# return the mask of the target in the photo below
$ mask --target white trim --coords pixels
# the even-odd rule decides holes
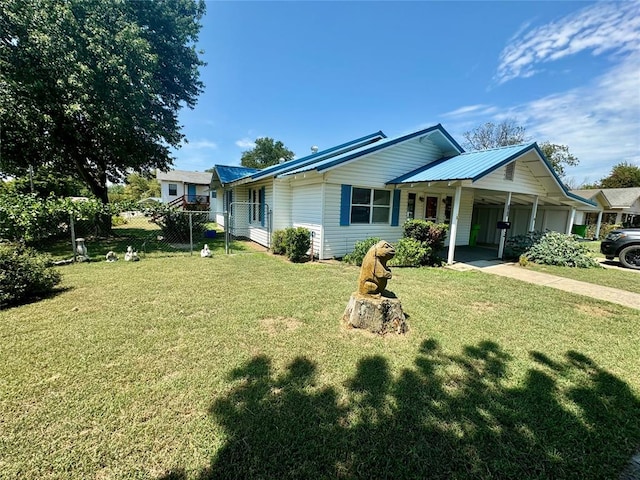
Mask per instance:
[[[506,223],[509,219],[510,207],[512,196],[512,192],[507,192],[507,195],[503,212],[503,217],[502,221]],[[506,229],[502,229],[500,235],[500,239],[498,253],[498,258],[502,258],[503,256],[505,244],[506,243],[507,231]]]

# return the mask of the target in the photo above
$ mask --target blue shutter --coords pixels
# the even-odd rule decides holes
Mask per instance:
[[[341,184],[341,196],[340,219],[340,226],[348,226],[350,223],[351,199],[352,185]]]
[[[262,186],[259,192],[259,206],[260,210],[259,213],[261,226],[264,227],[265,225],[265,214],[266,210],[265,201],[265,186]]]
[[[393,202],[392,209],[391,226],[398,226],[399,224],[400,197],[401,191],[397,189],[393,191]]]

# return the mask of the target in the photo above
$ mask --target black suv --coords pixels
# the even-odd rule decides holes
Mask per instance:
[[[627,229],[617,229],[610,232],[601,243],[600,250],[608,260],[612,260],[617,255],[622,265],[628,268],[640,270],[640,228],[629,228]]]

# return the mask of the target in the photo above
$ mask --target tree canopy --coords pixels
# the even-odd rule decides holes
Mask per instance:
[[[241,159],[241,165],[245,167],[262,169],[272,165],[278,164],[281,160],[288,161],[294,158],[294,153],[290,150],[280,141],[274,141],[274,139],[267,137],[262,137],[255,140],[255,147],[251,150],[243,152]]]
[[[616,165],[612,168],[611,173],[600,181],[600,188],[619,188],[640,187],[640,167],[634,165],[626,162],[623,162]]]
[[[7,0],[0,13],[0,113],[1,133],[0,172],[16,176],[24,175],[30,164],[36,169],[45,166],[63,175],[76,174],[101,201],[107,202],[107,182],[120,183],[131,170],[143,173],[166,168],[172,163],[170,148],[179,146],[183,138],[176,114],[182,106],[193,107],[203,87],[197,70],[203,64],[195,47],[205,6],[202,0],[123,1],[119,0]]]
[[[566,173],[565,167],[572,166],[576,166],[579,162],[578,158],[569,152],[569,146],[563,145],[553,144],[549,142],[544,142],[538,145],[543,153],[557,173],[561,178],[565,177]]]
[[[481,150],[524,143],[531,140],[526,133],[525,127],[518,125],[514,119],[507,119],[497,124],[490,122],[481,125],[472,130],[465,132],[463,135],[466,140],[465,147],[477,150]],[[572,166],[576,166],[579,162],[578,158],[569,152],[569,147],[565,145],[554,144],[547,141],[539,144],[540,149],[549,161],[556,172],[561,178],[565,178],[566,172],[565,167]]]
[[[470,131],[464,132],[465,143],[465,147],[476,150],[482,150],[504,146],[515,145],[526,142],[528,140],[525,127],[519,125],[512,119],[507,119],[499,123],[487,122]]]

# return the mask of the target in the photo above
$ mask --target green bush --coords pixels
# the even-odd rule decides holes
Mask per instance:
[[[524,254],[535,244],[539,242],[546,232],[538,231],[534,231],[524,234],[516,235],[509,238],[505,241],[504,258],[516,259],[519,258]]]
[[[596,267],[599,265],[591,255],[587,247],[573,236],[554,232],[547,232],[542,238],[529,249],[525,255],[526,259],[535,263],[541,264],[563,266],[586,268]]]
[[[293,262],[302,262],[306,257],[307,253],[311,246],[310,231],[304,227],[290,228],[285,229],[285,255]]]
[[[301,262],[306,259],[307,253],[311,246],[310,232],[307,228],[299,227],[296,228],[290,227],[283,230],[277,230],[272,233],[272,240],[271,249],[274,254],[281,255],[285,255],[293,262]]]
[[[49,259],[46,255],[37,254],[34,250],[21,246],[0,245],[0,307],[21,302],[31,297],[36,297],[49,292],[61,281],[61,276],[58,271],[49,266]]]
[[[361,266],[364,258],[369,249],[381,240],[377,237],[371,237],[366,239],[362,240],[356,242],[354,246],[354,250],[343,257],[344,262],[356,265]]]
[[[285,230],[275,230],[272,235],[271,250],[274,254],[279,255],[284,255],[286,252],[286,234]]]
[[[623,228],[622,225],[618,224],[602,224],[601,227],[599,237],[600,240],[603,240],[611,231]]]
[[[396,245],[395,248],[396,253],[394,257],[389,263],[389,265],[398,266],[416,267],[428,264],[432,252],[430,247],[426,246],[426,242],[421,242],[413,238],[404,237],[399,240]]]
[[[423,242],[435,252],[436,252],[444,248],[444,243],[448,229],[448,224],[439,224],[429,221],[417,219],[405,221],[403,228],[403,237],[412,238],[420,242]]]

